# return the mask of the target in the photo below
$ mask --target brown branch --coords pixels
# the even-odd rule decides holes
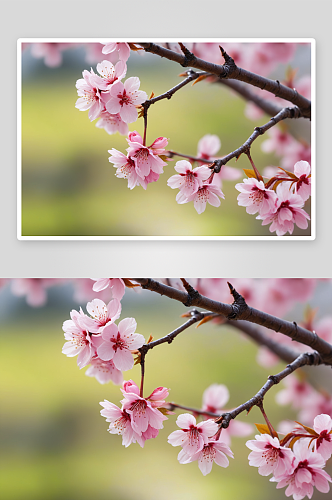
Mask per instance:
[[[332,365],[332,345],[320,338],[317,334],[306,329],[300,326],[295,322],[291,322],[268,314],[248,306],[242,296],[229,284],[230,290],[233,296],[234,300],[233,304],[227,304],[210,299],[198,293],[195,298],[191,297],[190,302],[192,306],[197,307],[220,314],[230,320],[243,320],[263,326],[269,329],[283,334],[289,337],[293,340],[306,345],[317,351],[321,356],[322,362],[328,365]],[[165,295],[172,299],[179,301],[185,305],[189,299],[189,295],[186,291],[182,291],[148,278],[135,278],[135,281],[141,285],[143,289],[148,289],[161,295]]]
[[[290,118],[295,118],[299,117],[299,108],[295,107],[288,107],[282,109],[265,124],[259,127],[255,127],[254,131],[246,141],[238,148],[222,158],[215,160],[206,160],[172,151],[168,151],[168,155],[170,158],[176,155],[190,159],[193,161],[200,161],[211,165],[215,173],[220,172],[222,166],[227,164],[230,160],[234,158],[238,159],[243,153],[247,155],[250,161],[250,150],[253,143],[257,138],[281,121]]]
[[[207,315],[203,313],[196,310],[192,310],[191,313],[191,318],[185,323],[170,333],[163,337],[152,342],[145,344],[137,350],[141,353],[142,357],[145,357],[146,353],[154,347],[163,343],[171,343],[175,338],[177,336],[182,332],[197,322],[201,320]]]
[[[248,411],[254,406],[261,406],[265,395],[271,388],[300,367],[307,365],[318,365],[322,363],[321,356],[316,352],[311,353],[302,353],[282,371],[275,375],[270,375],[267,381],[254,397],[250,399],[246,402],[240,405],[232,411],[223,413],[215,422],[218,423],[224,428],[228,427],[231,420],[237,417],[241,412]]]
[[[253,340],[257,344],[260,346],[263,346],[267,348],[276,355],[282,360],[289,363],[295,360],[300,354],[300,353],[274,340],[269,337],[262,331],[253,325],[245,321],[240,321],[226,320],[224,324],[229,325],[237,329]]]
[[[169,90],[164,93],[150,99],[145,102],[141,105],[147,109],[153,104],[163,99],[171,99],[172,96],[179,90],[185,86],[189,83],[203,75],[205,76],[209,76],[208,74],[204,73],[196,73],[196,72],[192,70],[188,70],[187,73],[187,78],[182,81],[178,84]]]
[[[281,84],[278,80],[274,81],[253,73],[241,68],[237,67],[232,58],[221,48],[222,54],[225,60],[225,65],[220,65],[208,62],[198,58],[187,49],[185,54],[181,54],[153,43],[138,43],[146,52],[150,52],[178,63],[184,67],[192,67],[215,75],[222,79],[232,79],[239,80],[269,92],[292,103],[299,108],[303,117],[310,118],[311,114],[311,102],[303,96],[298,93],[297,91]]]
[[[213,412],[206,411],[200,410],[190,407],[170,402],[167,407],[168,410],[172,411],[177,408],[189,411],[190,412],[195,413],[199,415],[204,415],[209,416],[213,418],[216,418],[220,416],[220,415]]]
[[[232,152],[225,156],[219,159],[214,161],[214,170],[216,173],[220,172],[222,166],[227,164],[230,160],[234,158],[238,159],[243,153],[250,154],[250,149],[253,143],[258,137],[262,135],[268,130],[274,126],[281,121],[290,118],[297,118],[300,116],[300,112],[299,108],[295,107],[288,107],[283,109],[273,117],[265,124],[259,127],[255,127],[254,131],[246,141],[238,148]]]
[[[234,80],[224,80],[217,79],[216,82],[225,86],[231,89],[243,97],[247,101],[252,102],[263,111],[270,116],[273,116],[279,113],[283,109],[275,103],[271,101],[269,101],[254,93],[247,84]]]

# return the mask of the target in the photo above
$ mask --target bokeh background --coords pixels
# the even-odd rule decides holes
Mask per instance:
[[[167,437],[176,427],[176,415],[169,417],[157,439],[147,441],[143,450],[136,443],[125,449],[121,443],[121,437],[107,433],[108,424],[100,414],[99,402],[106,399],[118,405],[122,395],[118,387],[111,384],[101,385],[93,378],[85,376],[86,369],[79,370],[75,358],[68,358],[60,352],[64,343],[62,324],[68,318],[71,309],[85,308],[86,302],[73,300],[73,285],[64,283],[49,289],[47,305],[41,308],[32,308],[26,305],[25,299],[13,296],[9,284],[0,289],[0,363],[2,375],[0,382],[1,403],[0,412],[0,438],[1,460],[0,497],[6,500],[89,500],[93,498],[100,500],[155,500],[200,500],[205,497],[211,500],[248,500],[285,499],[284,490],[278,490],[265,478],[258,475],[257,468],[248,466],[248,450],[245,445],[246,438],[233,438],[231,447],[235,456],[226,470],[214,464],[211,474],[205,477],[201,474],[196,463],[180,465],[177,460],[178,449],[167,444]],[[255,362],[257,348],[232,329],[208,323],[197,329],[193,327],[183,332],[171,345],[165,344],[148,353],[146,367],[146,393],[161,385],[171,388],[168,400],[199,408],[204,390],[212,383],[226,384],[230,392],[229,408],[234,407],[251,397],[263,384],[270,372]],[[147,291],[137,293],[128,289],[122,301],[122,317],[135,317],[138,325],[137,331],[147,338],[151,334],[157,339],[182,324],[184,307],[180,304]],[[295,419],[295,414],[286,407],[275,406],[275,395],[279,388],[274,388],[266,396],[265,409],[273,425],[286,418]],[[320,308],[319,315],[329,313],[331,308],[331,282],[321,281],[310,306]],[[240,420],[248,422],[263,422],[258,409],[254,408],[248,416],[241,415]],[[300,321],[305,305],[297,304],[287,318]],[[136,366],[125,375],[138,383],[140,378],[140,367]],[[330,498],[315,491],[313,499]],[[277,373],[284,363],[272,368],[272,373]],[[330,464],[326,470],[332,473]]]
[[[234,190],[235,181],[223,181],[224,198],[219,208],[208,206],[202,215],[197,214],[192,203],[180,205],[175,202],[176,191],[167,186],[168,177],[176,173],[173,168],[178,158],[168,164],[158,182],[150,184],[145,192],[140,186],[129,191],[126,179],[116,179],[114,166],[108,161],[108,150],[115,148],[125,153],[127,145],[124,135],[109,135],[89,121],[88,112],[80,112],[75,106],[77,95],[75,84],[82,75],[82,71],[91,67],[96,71],[96,64],[87,64],[85,47],[76,47],[63,52],[63,63],[59,68],[46,67],[43,60],[33,58],[29,46],[22,53],[22,236],[271,236],[276,235],[237,205],[238,191]],[[266,116],[254,123],[244,116],[245,101],[218,85],[211,85],[204,81],[193,86],[187,86],[169,100],[164,100],[149,108],[147,144],[151,143],[161,135],[169,138],[169,149],[196,156],[198,141],[206,134],[218,134],[222,144],[220,155],[224,155],[238,147],[249,137],[255,127],[267,122]],[[142,90],[159,95],[180,82],[180,66],[152,55],[132,53],[128,61],[127,77],[139,76]],[[252,156],[259,171],[266,166],[279,164],[279,158],[261,151],[263,137],[254,142]],[[310,73],[310,46],[299,45],[291,65],[298,68],[298,76]],[[281,63],[270,77],[284,80],[287,67]],[[248,160],[242,157],[236,163],[234,159],[228,164],[241,169],[250,167]],[[143,118],[128,127],[143,134]],[[295,228],[293,235],[310,235],[310,224],[306,231]]]

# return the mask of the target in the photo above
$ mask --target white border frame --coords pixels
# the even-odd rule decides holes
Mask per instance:
[[[263,241],[304,241],[315,240],[316,236],[316,40],[312,38],[181,38],[142,38],[137,38],[21,38],[17,40],[17,239],[23,241],[31,240],[52,241],[131,241],[135,240],[140,241],[212,241],[252,241],[256,240]],[[176,44],[180,39],[184,42],[206,42],[229,43],[233,42],[246,43],[266,43],[270,42],[287,43],[311,43],[311,80],[312,84],[311,91],[312,114],[311,123],[311,159],[312,185],[311,208],[311,236],[305,236],[265,236],[22,236],[22,121],[21,117],[22,105],[22,43],[96,43],[109,41],[126,42],[152,42],[159,43],[167,41]]]

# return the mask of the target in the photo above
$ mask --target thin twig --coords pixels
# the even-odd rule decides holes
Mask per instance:
[[[220,415],[216,413],[207,411],[200,410],[190,407],[171,402],[169,402],[167,408],[168,410],[172,411],[175,409],[182,409],[198,415],[203,415],[209,416],[213,418],[219,418]]]
[[[214,170],[216,173],[220,172],[222,166],[227,164],[230,160],[234,158],[238,159],[243,153],[248,154],[253,143],[258,137],[262,135],[268,130],[274,126],[281,121],[288,118],[292,118],[299,117],[299,108],[295,107],[288,107],[283,109],[273,117],[265,124],[259,127],[255,127],[254,131],[246,141],[238,148],[232,152],[225,156],[221,158],[214,161]]]
[[[267,381],[261,389],[257,393],[257,394],[246,402],[240,405],[232,411],[223,413],[216,421],[218,423],[224,428],[228,427],[231,420],[235,418],[241,413],[245,411],[249,411],[253,406],[260,406],[266,394],[271,388],[297,369],[306,365],[317,365],[322,363],[320,355],[316,351],[311,353],[302,353],[282,371],[275,375],[270,375]]]

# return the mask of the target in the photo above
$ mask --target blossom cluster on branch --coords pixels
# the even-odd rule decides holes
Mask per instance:
[[[85,297],[89,300],[84,308],[73,310],[63,324],[65,340],[62,352],[69,357],[76,357],[80,369],[87,367],[86,375],[93,377],[101,384],[112,382],[120,387],[122,398],[119,405],[105,399],[101,403],[101,415],[107,419],[109,434],[119,434],[125,447],[138,443],[142,448],[147,440],[157,438],[165,421],[177,411],[181,412],[176,421],[177,428],[168,435],[168,444],[181,448],[177,460],[183,465],[196,462],[203,475],[210,474],[214,463],[224,468],[230,466],[229,457],[233,458],[231,438],[251,438],[245,443],[250,450],[249,465],[257,467],[260,475],[267,476],[295,500],[312,497],[314,490],[328,492],[331,478],[324,468],[332,453],[332,399],[325,389],[313,384],[309,372],[301,371],[304,365],[332,365],[332,319],[328,316],[316,320],[317,311],[307,307],[303,323],[290,323],[280,318],[290,311],[295,303],[308,303],[321,280],[311,279],[232,279],[166,279],[159,281],[148,279],[95,278],[88,280],[67,280],[73,283],[76,289],[75,295],[80,301]],[[144,394],[144,382],[148,366],[147,359],[150,351],[159,345],[176,341],[176,337],[195,324],[201,328],[208,322],[213,322],[218,327],[233,327],[256,342],[260,347],[259,362],[272,366],[274,360],[285,360],[289,363],[279,374],[269,376],[267,381],[254,396],[248,388],[248,400],[235,408],[226,408],[230,395],[227,387],[221,383],[212,383],[204,392],[200,408],[191,408],[180,402],[169,401],[169,388],[159,385],[148,395]],[[187,307],[199,307],[183,314],[187,321],[172,332],[155,340],[136,333],[136,319],[129,317],[121,318],[123,297],[128,289],[136,291],[148,290],[181,302]],[[282,405],[292,404],[299,416],[297,421],[283,420],[275,431],[263,405],[265,394],[283,379],[286,386],[276,394],[276,401]],[[11,281],[13,293],[27,291],[31,286],[30,293],[64,283],[66,280],[23,279]],[[259,409],[265,422],[256,424],[259,433],[253,439],[253,426],[240,420],[237,416],[255,406]],[[136,363],[141,366],[140,384],[129,377],[124,378],[123,372],[131,370]],[[3,286],[11,280],[3,280]],[[103,298],[92,298],[94,294]]]
[[[109,160],[116,169],[115,176],[127,179],[130,190],[140,185],[146,190],[149,183],[158,181],[164,167],[177,156],[185,158],[175,163],[176,174],[169,178],[167,184],[173,189],[179,189],[175,200],[180,204],[192,202],[198,214],[205,211],[207,203],[218,208],[225,197],[222,188],[222,180],[237,180],[241,174],[239,170],[227,165],[231,159],[246,155],[252,167],[244,170],[247,177],[234,187],[240,192],[237,198],[239,205],[246,207],[247,214],[257,214],[256,218],[279,236],[293,233],[295,226],[303,230],[307,229],[310,217],[306,210],[311,193],[311,145],[287,125],[292,120],[310,118],[310,100],[311,92],[309,75],[297,77],[297,68],[288,68],[283,82],[267,79],[278,65],[291,63],[297,48],[301,44],[268,42],[262,43],[218,43],[200,43],[188,42],[152,44],[139,42],[135,43],[101,41],[98,49],[98,44],[86,44],[90,62],[97,62],[96,72],[92,69],[83,71],[83,78],[77,80],[76,85],[78,96],[76,106],[79,110],[88,112],[91,121],[98,119],[96,126],[111,134],[118,132],[127,137],[128,147],[125,153],[114,148],[109,150]],[[161,135],[147,146],[148,113],[151,106],[164,99],[169,99],[190,83],[197,84],[203,81],[207,84],[219,83],[243,97],[249,103],[245,114],[251,119],[259,119],[264,112],[273,117],[264,125],[257,127],[249,138],[245,138],[239,148],[223,156],[216,156],[221,144],[219,136],[208,133],[199,140],[197,156],[165,148],[172,144],[172,139]],[[149,99],[147,92],[140,90],[140,78],[136,76],[125,79],[131,51],[138,52],[142,57],[146,51],[157,57],[163,57],[190,69],[180,75],[185,77],[182,82],[156,97],[151,88]],[[46,64],[57,65],[61,59],[61,53],[71,44],[32,44],[32,55],[45,58]],[[253,161],[251,153],[252,143],[265,133],[270,137],[260,144],[264,152],[274,152],[280,159],[279,166],[263,165],[259,168]],[[130,131],[128,125],[135,123],[140,116],[144,119],[143,134],[136,130]]]

